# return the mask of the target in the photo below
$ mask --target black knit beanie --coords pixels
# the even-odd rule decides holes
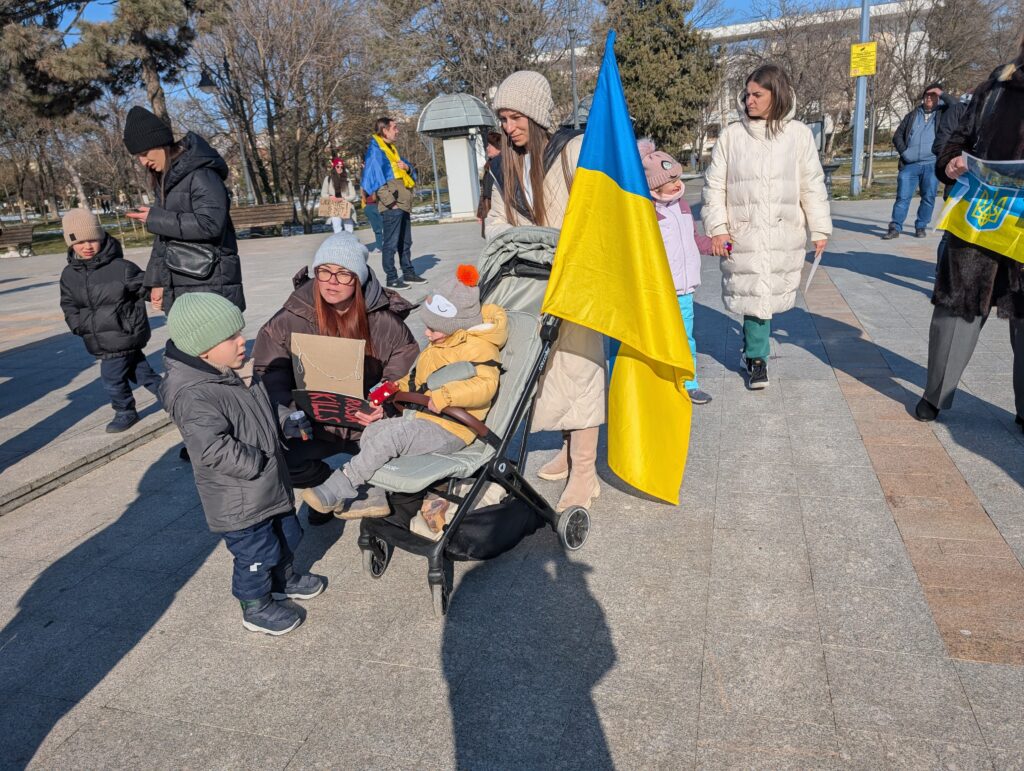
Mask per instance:
[[[174,141],[171,128],[151,112],[140,106],[133,106],[128,114],[125,123],[123,140],[128,151],[133,155],[138,155],[157,147],[171,146]]]

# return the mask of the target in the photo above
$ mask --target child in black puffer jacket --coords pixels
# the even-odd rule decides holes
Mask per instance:
[[[149,340],[151,333],[145,306],[142,270],[132,262],[124,259],[120,242],[104,232],[97,217],[88,209],[71,209],[62,218],[63,235],[68,246],[68,266],[63,270],[60,281],[61,307],[71,332],[83,338],[88,352],[100,359],[101,379],[116,415],[105,431],[114,434],[125,430],[139,421],[131,383],[138,383],[157,396],[160,377],[150,366],[142,350]]]

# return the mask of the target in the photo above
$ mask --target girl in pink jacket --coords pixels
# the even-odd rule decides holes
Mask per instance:
[[[697,352],[693,334],[694,314],[694,292],[701,282],[701,254],[711,254],[711,238],[698,234],[692,212],[684,197],[684,185],[681,179],[682,166],[667,153],[655,150],[653,143],[643,140],[638,144],[651,197],[654,201],[658,220],[667,255],[688,340],[696,369]],[[706,404],[713,398],[700,388],[695,374],[694,379],[685,384],[693,404]]]

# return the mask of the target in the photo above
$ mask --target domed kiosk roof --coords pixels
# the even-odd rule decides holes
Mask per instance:
[[[442,94],[426,105],[420,115],[417,126],[418,133],[433,137],[442,138],[468,135],[470,128],[479,128],[490,129],[498,126],[491,110],[483,101],[469,94]]]

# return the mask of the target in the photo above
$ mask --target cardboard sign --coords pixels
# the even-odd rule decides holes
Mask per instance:
[[[314,424],[330,426],[353,428],[360,430],[365,427],[354,420],[357,412],[370,413],[374,407],[367,401],[356,397],[327,391],[294,389],[292,395],[296,406],[306,414]]]
[[[291,337],[291,353],[296,386],[299,390],[321,391],[362,398],[364,394],[364,369],[365,341],[299,333],[293,333]]]

